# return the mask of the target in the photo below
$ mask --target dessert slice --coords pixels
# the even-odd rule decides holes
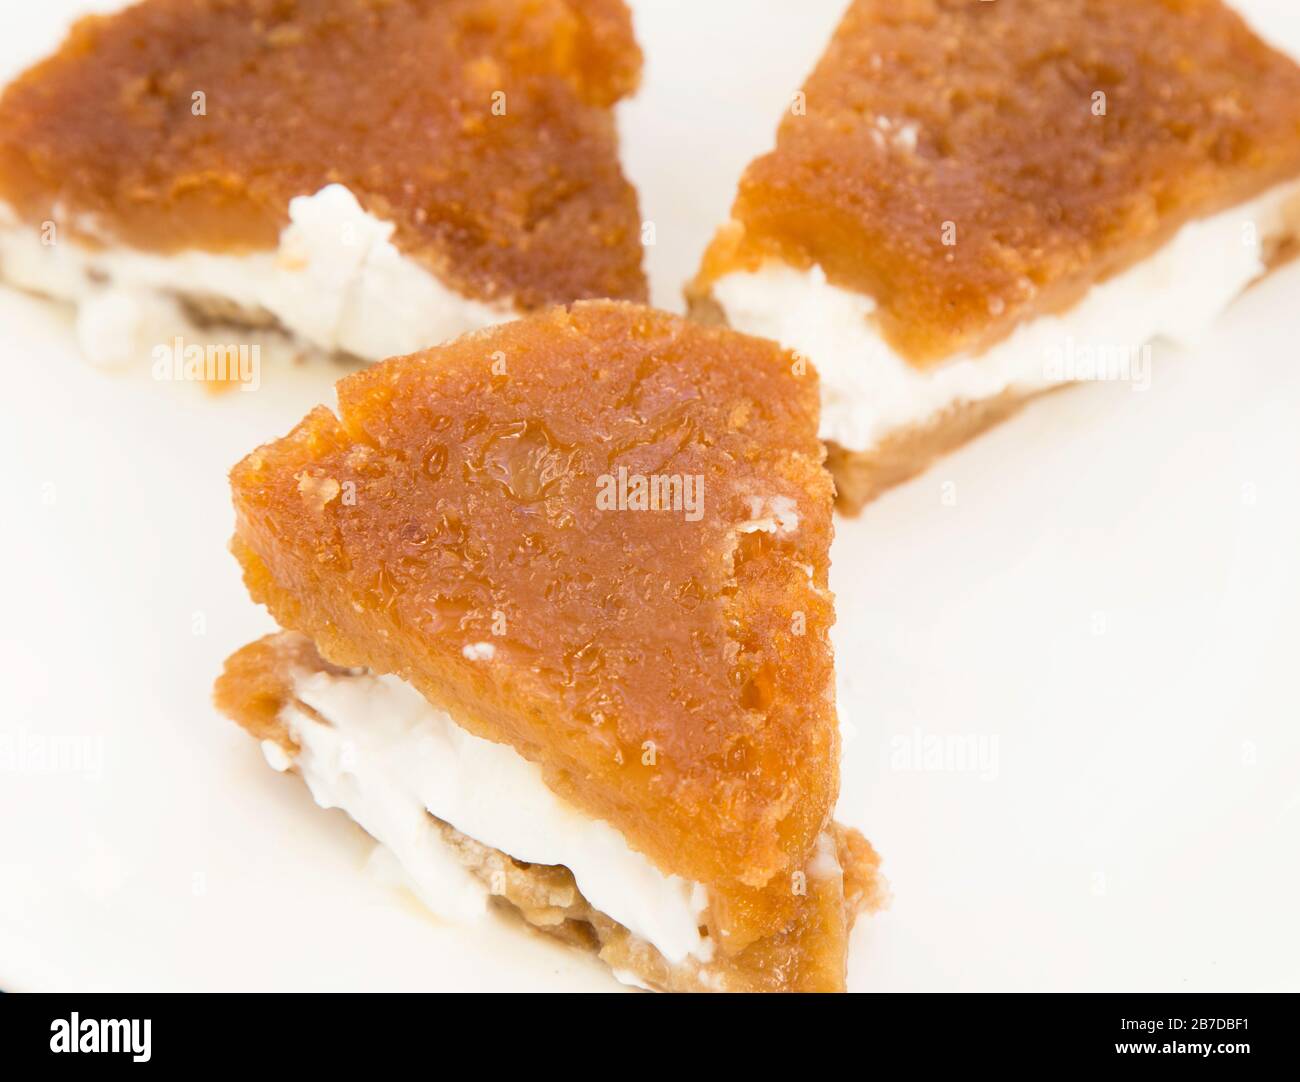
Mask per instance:
[[[115,15],[82,19],[56,54],[24,73],[0,96],[0,274],[11,283],[78,304],[78,332],[88,357],[107,363],[138,354],[180,329],[179,314],[286,330],[311,347],[372,360],[417,349],[522,312],[585,297],[645,298],[637,197],[620,170],[612,106],[638,84],[641,56],[622,0],[145,0]]]
[[[622,302],[585,302],[463,337],[426,353],[386,361],[338,383],[338,414],[319,406],[286,437],[252,452],[231,474],[238,523],[232,545],[251,593],[288,630],[236,653],[216,687],[219,706],[261,741],[273,766],[300,771],[321,805],[342,807],[399,857],[417,893],[443,912],[481,911],[485,887],[537,926],[593,948],[624,977],[659,989],[842,989],[848,931],[858,910],[878,902],[877,858],[862,837],[833,823],[839,752],[829,631],[834,614],[827,582],[832,490],[817,437],[817,376],[777,345]]]
[[[1253,280],[1289,253],[1300,228],[1300,67],[1256,37],[1241,19],[1217,0],[999,0],[995,3],[950,3],[933,0],[855,0],[779,131],[775,150],[752,163],[742,178],[730,221],[715,237],[688,292],[694,314],[776,339],[812,358],[823,378],[823,428],[842,505],[850,511],[1014,410],[1031,396],[1074,378],[1146,378],[1144,345],[1157,336],[1185,339],[1199,331]]]

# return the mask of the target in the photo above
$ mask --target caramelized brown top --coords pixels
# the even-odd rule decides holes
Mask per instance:
[[[601,943],[601,957],[611,965],[633,971],[665,989],[748,991],[843,991],[849,932],[858,914],[878,909],[885,905],[887,888],[879,872],[880,857],[858,831],[834,823],[830,833],[842,875],[827,874],[822,842],[806,871],[804,888],[790,923],[779,932],[730,955],[718,954],[701,974],[689,964],[675,969],[644,944],[630,943],[625,937]],[[316,713],[296,698],[295,679],[325,670],[340,676],[346,672],[322,660],[309,639],[292,632],[281,632],[250,643],[228,658],[213,691],[217,706],[259,740],[274,740],[292,752],[293,742],[282,712],[287,705]],[[576,890],[576,885],[566,869],[522,865],[534,875],[545,873],[549,883],[560,877]]]
[[[881,330],[899,352],[918,363],[989,346],[1027,316],[1068,307],[1092,284],[1140,260],[1191,218],[1213,213],[1300,171],[1300,68],[1256,38],[1237,15],[1213,0],[855,0],[806,86],[806,116],[797,103],[780,127],[776,150],[752,163],[741,182],[731,227],[720,233],[692,290],[702,294],[719,275],[774,254],[797,265],[821,264],[830,281],[876,298]]]
[[[585,297],[644,298],[637,195],[620,171],[611,105],[637,85],[641,60],[624,0],[147,0],[118,14],[79,21],[58,53],[24,74],[0,97],[0,194],[26,221],[56,220],[72,234],[166,253],[188,248],[228,251],[274,248],[291,199],[335,182],[347,185],[369,212],[396,224],[395,243],[455,288],[478,299],[513,298],[525,309]]]
[[[547,312],[357,373],[338,383],[339,416],[319,406],[289,436],[256,450],[232,471],[238,530],[233,546],[252,594],[286,627],[309,635],[330,662],[401,675],[478,735],[510,744],[543,767],[548,784],[579,806],[615,825],[660,867],[711,886],[715,927],[729,948],[786,927],[794,906],[790,873],[803,867],[836,799],[838,748],[828,630],[834,617],[827,582],[832,492],[819,441],[816,375],[776,345],[625,303],[589,302]],[[667,509],[640,509],[638,476],[682,493]],[[700,478],[703,504],[685,496]]]

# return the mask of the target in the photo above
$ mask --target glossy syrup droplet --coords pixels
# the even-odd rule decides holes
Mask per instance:
[[[557,443],[541,422],[527,421],[508,426],[489,437],[482,455],[482,468],[485,474],[501,484],[513,498],[525,503],[533,503],[544,499],[567,472],[573,448]]]

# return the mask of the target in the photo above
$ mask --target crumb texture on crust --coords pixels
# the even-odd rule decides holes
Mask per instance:
[[[827,585],[832,489],[817,436],[818,390],[814,372],[772,343],[618,302],[585,302],[483,332],[352,375],[338,384],[339,416],[320,406],[286,437],[256,450],[231,472],[238,529],[232,545],[252,595],[285,627],[306,633],[331,662],[399,675],[480,737],[507,743],[543,767],[547,785],[578,807],[609,822],[660,868],[709,887],[715,936],[732,951],[785,927],[793,911],[788,879],[807,859],[830,818],[838,788],[838,742],[829,633],[834,611]],[[697,481],[701,511],[603,509],[597,497],[621,476]]]
[[[835,480],[837,508],[846,515],[855,516],[869,503],[889,489],[919,474],[938,458],[958,448],[1014,414],[1032,399],[1046,392],[1021,392],[1010,390],[991,398],[960,402],[936,415],[926,423],[894,431],[869,451],[853,451],[832,443],[828,444],[827,467]]]
[[[513,301],[524,310],[586,297],[645,298],[637,194],[621,172],[611,106],[637,86],[642,59],[622,0],[146,0],[119,13],[82,19],[57,53],[15,80],[0,99],[0,196],[29,224],[53,219],[68,236],[160,253],[192,249],[234,252],[274,248],[293,199],[335,183],[347,185],[368,212],[396,225],[394,243],[462,294],[481,300]]]
[[[857,916],[883,908],[888,890],[879,872],[880,858],[867,840],[857,831],[837,823],[831,825],[817,868],[810,864],[786,929],[732,954],[717,951],[707,963],[694,958],[672,965],[653,946],[587,903],[568,868],[523,862],[467,836],[445,822],[434,820],[443,841],[494,897],[535,928],[582,949],[593,951],[610,967],[654,989],[668,991],[843,991],[848,937]],[[229,658],[215,688],[217,706],[259,740],[274,740],[291,753],[296,750],[280,713],[291,702],[299,712],[315,713],[293,693],[296,674],[341,670],[322,659],[308,639],[294,632],[282,632],[251,643]],[[825,867],[826,849],[833,850],[834,861]]]
[[[858,915],[879,909],[885,899],[885,886],[879,874],[879,857],[861,833],[836,823],[834,828],[835,855],[842,867],[842,875],[808,879],[806,893],[800,896],[793,921],[785,931],[754,943],[734,955],[719,953],[708,963],[693,959],[671,964],[652,945],[586,903],[566,868],[523,863],[478,843],[442,823],[441,834],[463,865],[534,928],[596,953],[614,971],[630,975],[653,990],[675,992],[844,992],[848,937]],[[846,888],[851,880],[857,889],[851,895]]]
[[[1300,173],[1300,67],[1256,38],[1240,17],[1216,0],[855,0],[804,90],[804,105],[782,120],[775,150],[752,163],[741,181],[730,224],[718,233],[690,293],[704,297],[717,277],[776,257],[801,267],[819,263],[832,283],[873,296],[881,332],[899,353],[918,365],[988,347],[1027,317],[1068,308],[1092,285],[1137,263],[1191,219],[1212,214]]]

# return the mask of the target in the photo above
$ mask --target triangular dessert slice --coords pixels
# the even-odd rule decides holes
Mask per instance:
[[[233,545],[250,591],[290,633],[249,646],[230,660],[216,692],[220,706],[263,741],[274,764],[299,768],[321,804],[342,806],[398,855],[424,898],[438,893],[430,852],[450,846],[462,864],[539,926],[593,946],[620,973],[656,988],[835,989],[843,987],[847,932],[858,909],[879,900],[875,855],[860,836],[834,825],[839,750],[829,629],[834,615],[827,580],[833,494],[817,435],[817,375],[778,345],[621,302],[584,302],[488,330],[351,375],[338,384],[338,414],[319,406],[291,434],[250,454],[231,474],[238,525]]]
[[[1193,339],[1243,288],[1292,251],[1300,228],[1300,66],[1259,39],[1241,18],[1217,0],[1003,0],[992,3],[936,3],[929,0],[855,0],[779,130],[775,150],[751,163],[740,183],[730,222],[718,233],[689,292],[694,314],[775,339],[808,355],[823,376],[823,429],[843,505],[851,510],[1050,387],[1085,379],[1148,380],[1151,338]]]
[[[90,358],[110,362],[147,349],[189,317],[284,328],[310,347],[376,360],[551,304],[589,297],[645,298],[637,197],[620,168],[612,105],[636,88],[642,63],[624,0],[298,0],[144,0],[119,13],[80,20],[57,53],[23,74],[0,96],[0,274],[11,283],[77,303],[82,344]]]

